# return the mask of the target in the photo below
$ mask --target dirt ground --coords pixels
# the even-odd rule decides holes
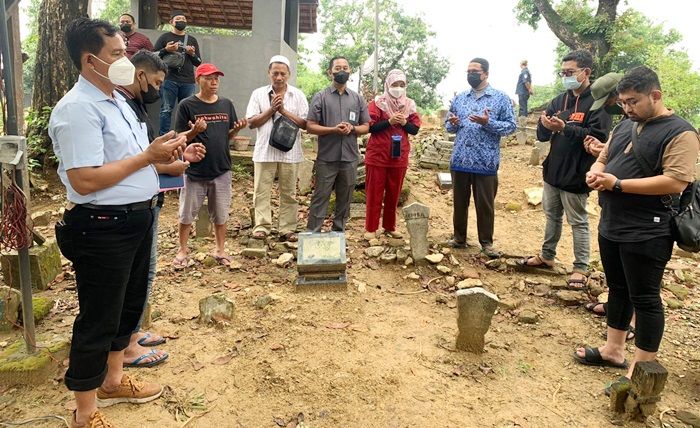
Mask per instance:
[[[250,232],[251,178],[236,179],[227,247],[235,259],[234,270],[219,266],[208,268],[199,263],[179,272],[169,267],[176,248],[177,198],[169,195],[160,219],[159,272],[151,299],[154,319],[151,330],[171,338],[161,347],[171,353],[168,363],[149,369],[130,369],[129,373],[168,385],[168,396],[144,405],[119,405],[103,410],[120,427],[295,427],[299,413],[303,413],[305,427],[606,427],[614,421],[602,388],[623,372],[575,365],[571,355],[577,344],[602,344],[605,319],[595,318],[581,307],[564,307],[549,296],[534,292],[531,282],[563,282],[565,278],[488,270],[476,249],[452,251],[460,266],[442,263],[455,271],[454,276],[477,273],[487,288],[516,308],[500,308],[493,319],[484,354],[476,355],[453,350],[457,329],[454,291],[434,266],[420,267],[382,264],[364,256],[363,219],[351,220],[348,232],[348,291],[295,292],[296,266],[278,268],[272,259],[247,259],[240,255]],[[658,360],[671,372],[661,402],[646,426],[685,427],[672,416],[674,410],[700,411],[700,293],[694,287],[700,277],[700,258],[674,256],[665,282],[680,283],[690,292],[681,309],[666,310],[667,324]],[[511,255],[535,254],[540,247],[544,225],[542,208],[527,205],[522,189],[541,185],[541,168],[527,166],[531,147],[514,145],[503,149],[496,217],[496,247]],[[38,386],[0,387],[0,421],[19,421],[46,415],[68,416],[73,405],[71,394],[61,382],[64,366],[53,380]],[[451,233],[451,192],[438,190],[434,171],[411,168],[407,176],[411,186],[410,201],[418,201],[431,207],[429,239],[435,244],[448,239]],[[49,317],[36,326],[40,335],[68,335],[78,307],[71,274],[42,293],[59,301]],[[199,299],[215,293],[221,293],[236,302],[235,320],[227,325],[201,325],[197,320]],[[54,186],[36,198],[36,209],[59,210],[62,188]],[[569,266],[573,259],[570,228],[565,224],[557,259]],[[540,315],[537,324],[519,324],[517,315],[526,308]],[[212,240],[191,240],[192,253],[211,251]],[[595,195],[591,196],[591,236],[596,237]],[[473,209],[469,219],[469,241],[477,242]],[[254,303],[264,294],[273,297],[272,303],[259,310]],[[17,330],[0,336],[0,344],[21,337]],[[510,212],[503,209],[508,202],[520,202],[522,211]],[[28,424],[39,427],[63,426],[55,420]],[[597,243],[592,238],[593,258],[598,259]],[[405,278],[414,271],[420,276],[419,281]],[[628,359],[635,347],[628,341]],[[305,206],[299,223],[305,224]],[[283,252],[279,243],[272,253]],[[627,421],[626,426],[645,426]],[[664,289],[664,299],[673,296]],[[407,234],[403,222],[398,229]],[[50,227],[41,230],[50,235]]]

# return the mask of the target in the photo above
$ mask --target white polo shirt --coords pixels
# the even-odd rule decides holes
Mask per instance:
[[[48,132],[53,144],[54,151],[59,160],[58,174],[66,187],[68,200],[76,204],[119,205],[145,201],[157,194],[159,189],[157,172],[152,165],[140,169],[113,186],[82,196],[74,190],[68,179],[66,171],[74,168],[95,167],[137,155],[147,149],[149,144],[146,124],[139,122],[134,112],[120,94],[113,92],[113,98],[109,97],[87,80],[80,76],[76,84],[56,105],[51,114]]]
[[[292,149],[287,152],[284,152],[269,145],[269,140],[273,125],[273,120],[279,117],[280,113],[276,113],[267,122],[256,128],[257,136],[253,156],[253,162],[267,162],[298,163],[303,161],[303,153],[301,145],[301,130],[297,135],[296,141]],[[287,90],[283,101],[285,109],[299,117],[305,119],[308,113],[308,103],[304,94],[301,90],[290,85],[287,85]],[[250,118],[262,113],[270,108],[270,95],[272,92],[272,85],[267,85],[253,91],[246,112],[246,117]]]

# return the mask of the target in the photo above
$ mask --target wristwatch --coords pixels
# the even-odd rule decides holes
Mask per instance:
[[[623,191],[622,187],[621,186],[621,180],[617,178],[613,186],[612,190],[617,193],[622,193]]]

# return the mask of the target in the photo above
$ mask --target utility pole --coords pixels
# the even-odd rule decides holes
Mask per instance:
[[[379,0],[375,0],[375,17],[374,40],[375,44],[374,49],[373,90],[374,95],[376,96],[378,92],[378,67],[379,45]]]

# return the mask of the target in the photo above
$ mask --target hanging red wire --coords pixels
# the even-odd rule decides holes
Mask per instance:
[[[27,212],[26,197],[21,188],[16,183],[13,176],[12,183],[3,192],[3,209],[0,230],[0,247],[6,251],[24,249],[29,248],[32,241],[32,230],[31,223],[27,218]]]

